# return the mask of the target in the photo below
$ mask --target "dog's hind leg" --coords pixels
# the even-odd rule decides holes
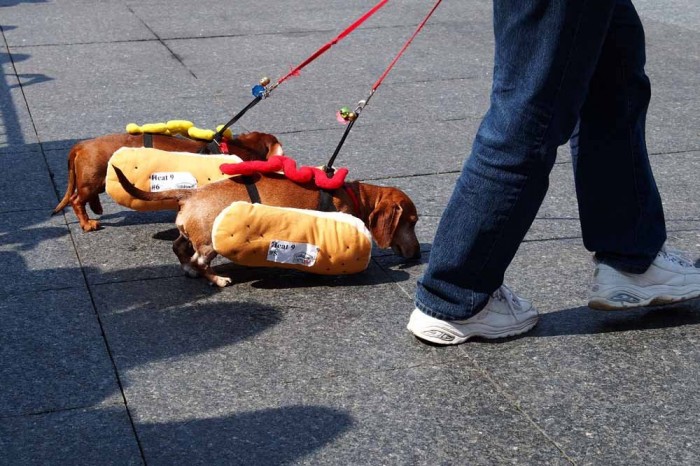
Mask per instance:
[[[199,277],[200,275],[199,269],[195,267],[191,264],[192,258],[195,252],[191,243],[187,237],[181,233],[179,237],[174,241],[172,247],[173,251],[177,256],[183,270],[187,276],[194,278]]]
[[[91,209],[94,213],[98,215],[102,215],[103,211],[103,210],[100,199],[98,194],[96,194],[91,197],[88,200],[89,205]]]
[[[85,207],[87,202],[81,197],[80,193],[74,193],[71,197],[71,202],[72,206],[80,224],[81,228],[86,232],[97,230],[100,228],[100,223],[96,220],[90,220]]]
[[[211,245],[197,247],[190,261],[190,264],[196,267],[202,275],[214,285],[224,288],[232,283],[231,278],[216,275],[210,265],[212,260],[218,255]]]

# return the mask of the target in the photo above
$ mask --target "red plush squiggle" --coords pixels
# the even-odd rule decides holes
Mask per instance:
[[[303,166],[297,169],[296,161],[286,156],[271,156],[267,161],[252,161],[230,164],[224,164],[220,165],[220,169],[224,174],[231,175],[244,175],[248,176],[259,173],[269,173],[282,171],[289,180],[299,183],[307,183],[313,180],[318,188],[330,190],[342,187],[348,172],[348,168],[338,168],[330,179],[323,170],[315,167]]]

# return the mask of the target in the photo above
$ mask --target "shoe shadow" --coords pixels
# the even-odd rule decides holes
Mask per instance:
[[[700,324],[700,299],[694,299],[680,303],[622,311],[603,311],[593,310],[585,306],[581,307],[555,311],[541,315],[537,326],[526,335],[532,337],[545,337],[575,335],[585,335],[671,328]]]

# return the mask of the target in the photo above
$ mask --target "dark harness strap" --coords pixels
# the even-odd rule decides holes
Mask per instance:
[[[319,200],[318,205],[316,210],[323,212],[338,212],[333,202],[333,197],[330,191],[324,190],[319,190]]]
[[[219,145],[216,141],[211,141],[200,149],[199,153],[206,154],[221,154],[222,152]]]
[[[153,135],[150,133],[144,133],[143,136],[143,144],[145,148],[153,148]]]
[[[261,203],[261,199],[257,188],[255,184],[255,179],[251,177],[247,176],[242,176],[241,178],[246,188],[248,195],[250,199],[251,203],[255,204],[256,203]]]
[[[333,202],[333,197],[331,192],[326,190],[319,190],[319,201],[316,210],[324,212],[338,212]],[[256,184],[256,179],[249,176],[241,176],[240,178],[246,188],[251,203],[262,203]]]

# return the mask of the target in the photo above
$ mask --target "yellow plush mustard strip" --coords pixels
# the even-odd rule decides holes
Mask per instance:
[[[289,268],[317,274],[334,275],[358,273],[366,269],[370,261],[372,241],[370,233],[360,220],[348,214],[276,207],[239,201],[224,209],[217,217],[214,223],[212,235],[214,249],[220,254],[237,264],[248,266]]]
[[[116,176],[113,166],[119,167],[133,184],[140,189],[146,191],[159,191],[178,188],[193,188],[224,179],[229,177],[220,171],[219,166],[224,163],[237,163],[242,161],[239,157],[230,155],[208,155],[178,152],[170,152],[152,148],[134,148],[124,147],[114,153],[109,162],[106,180],[106,192],[119,204],[135,210],[144,211],[178,209],[177,202],[171,201],[155,202],[147,202],[133,198],[123,189]]]
[[[166,124],[169,134],[174,135],[178,134],[182,135],[186,137],[188,133],[188,130],[194,126],[193,122],[186,120],[169,120]]]
[[[170,120],[166,122],[150,123],[139,125],[135,123],[130,123],[126,125],[126,132],[135,135],[146,133],[155,134],[180,135],[194,139],[207,141],[211,141],[216,133],[224,126],[218,125],[216,131],[196,127],[193,122],[186,120]],[[222,135],[226,139],[233,139],[234,136],[230,128],[227,128]]]
[[[212,130],[194,127],[189,128],[187,133],[190,138],[201,140],[210,141],[212,140],[216,132]]]
[[[234,139],[234,135],[231,129],[229,128],[227,128],[223,133],[223,137],[230,140]],[[224,125],[218,125],[216,129],[217,132],[221,130],[221,127],[222,129]]]

